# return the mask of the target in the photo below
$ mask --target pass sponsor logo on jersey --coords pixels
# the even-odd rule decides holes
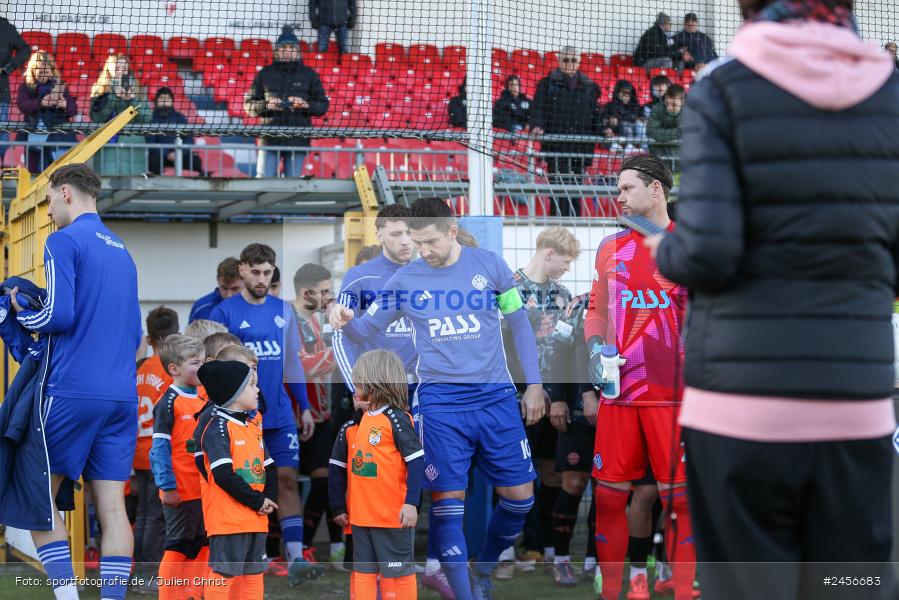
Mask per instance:
[[[401,317],[389,325],[385,331],[386,337],[391,338],[405,337],[406,338],[410,337],[412,332],[411,322],[405,318]]]
[[[474,314],[470,313],[467,315],[446,316],[442,318],[434,318],[428,319],[429,334],[432,340],[436,342],[458,341],[464,339],[476,339],[480,337],[481,323]]]
[[[631,291],[624,288],[621,292],[621,308],[644,309],[651,309],[655,308],[666,309],[671,305],[671,300],[668,294],[665,290],[660,290],[658,296],[653,289]]]
[[[264,341],[246,342],[244,345],[254,351],[257,357],[261,360],[273,360],[279,358],[282,352],[281,346],[274,340],[262,340]]]

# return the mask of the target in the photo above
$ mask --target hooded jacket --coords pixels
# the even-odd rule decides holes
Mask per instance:
[[[899,79],[888,56],[847,29],[815,22],[759,23],[744,25],[731,46],[732,57],[712,64],[688,94],[681,117],[681,175],[677,230],[662,241],[656,260],[665,277],[690,288],[690,301],[685,340],[685,381],[688,388],[683,417],[684,424],[727,436],[739,429],[749,439],[763,440],[778,436],[765,428],[779,428],[787,439],[833,439],[838,433],[874,437],[889,433],[894,419],[888,398],[893,390],[893,340],[889,323],[897,287],[899,258]],[[796,433],[810,418],[849,406],[845,414],[862,419],[855,423],[833,416],[815,431]],[[707,400],[699,417],[688,414],[690,387]],[[776,400],[761,413],[765,398]]]
[[[500,128],[509,131],[524,129],[528,126],[530,103],[530,99],[524,94],[513,95],[509,90],[504,90],[494,104],[493,109],[493,127]]]
[[[625,80],[618,80],[614,88],[612,100],[603,108],[602,115],[604,128],[611,126],[616,130],[621,123],[634,123],[644,115],[644,113],[637,99],[634,86],[629,82]],[[618,95],[621,90],[630,90],[630,100],[625,103],[620,100]],[[614,117],[620,122],[613,127],[610,123],[610,119]]]

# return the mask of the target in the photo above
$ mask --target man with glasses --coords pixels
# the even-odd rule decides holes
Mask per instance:
[[[554,134],[588,136],[600,134],[601,124],[599,100],[601,90],[589,77],[578,71],[580,59],[577,49],[567,45],[559,52],[559,66],[539,81],[532,106],[531,119],[531,132],[537,135]],[[541,143],[541,150],[546,161],[549,183],[556,185],[579,185],[587,166],[592,162],[595,143],[580,141],[546,141]],[[580,199],[567,192],[553,198],[550,214],[564,216],[580,216]]]

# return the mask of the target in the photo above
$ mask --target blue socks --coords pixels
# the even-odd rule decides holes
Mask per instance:
[[[100,568],[101,589],[100,598],[104,600],[124,600],[128,587],[128,583],[130,578],[132,559],[128,556],[102,556]]]
[[[432,502],[430,517],[430,535],[434,540],[434,544],[446,576],[454,593],[456,600],[472,600],[471,588],[467,566],[468,554],[463,529],[464,501],[455,499],[444,499]]]
[[[285,546],[286,558],[289,565],[298,559],[303,561],[303,546],[302,542],[303,538],[303,519],[302,515],[297,515],[284,518],[280,520],[281,536]]]
[[[58,541],[46,544],[37,549],[38,556],[54,589],[71,585],[74,590],[75,579],[70,550],[68,541]]]
[[[476,568],[480,574],[487,575],[491,574],[497,564],[500,553],[514,543],[516,538],[522,530],[526,516],[535,503],[533,496],[525,500],[512,500],[501,497],[492,514],[489,524],[483,547],[479,555]]]

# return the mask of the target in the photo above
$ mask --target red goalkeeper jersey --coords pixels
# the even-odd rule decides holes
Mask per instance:
[[[602,399],[604,403],[621,405],[662,406],[678,404],[682,398],[683,384],[682,378],[683,348],[680,339],[687,297],[686,290],[663,277],[643,242],[643,236],[629,229],[604,238],[597,250],[594,275],[588,310],[585,319],[585,337],[600,336],[607,344],[614,343],[627,362],[621,367],[621,394],[614,400]],[[675,226],[671,223],[669,231]]]

